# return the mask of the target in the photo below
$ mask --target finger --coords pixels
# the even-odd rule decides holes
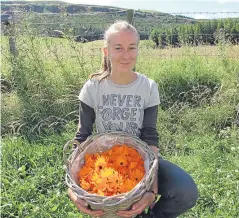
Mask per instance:
[[[88,207],[88,203],[84,200],[79,198],[77,198],[75,202],[75,203],[80,205],[84,207]]]
[[[70,188],[68,191],[70,199],[72,200],[74,204],[84,207],[87,207],[88,205],[88,204],[85,200],[78,198],[76,194],[74,194],[74,193]]]
[[[123,217],[131,217],[135,215],[139,214],[141,213],[134,211],[136,212],[130,213],[116,213],[118,216]]]
[[[93,217],[99,217],[104,215],[104,213],[103,212],[95,211],[92,210],[87,208],[83,208],[79,211],[81,212],[89,215]]]
[[[141,207],[142,205],[142,203],[140,202],[135,203],[134,206],[133,204],[131,208],[133,209],[131,210],[135,210]]]
[[[101,216],[105,214],[104,211],[100,210],[92,210],[88,208],[88,203],[84,200],[79,198],[75,195],[71,189],[68,190],[68,191],[70,199],[71,199],[76,206],[78,210],[84,213],[86,213],[90,215],[97,216]]]
[[[68,191],[69,196],[71,200],[75,203],[79,203],[82,204],[83,207],[83,205],[88,206],[86,204],[87,202],[83,200],[78,198],[76,194],[69,188]]]
[[[122,211],[118,211],[117,214],[117,215],[122,216],[132,216],[136,214],[141,214],[147,207],[147,205],[145,204],[141,205],[140,207],[135,210]]]
[[[120,217],[125,218],[133,218],[131,217],[138,214],[128,215],[122,215],[116,214]]]
[[[84,207],[80,205],[76,205],[79,211],[95,217],[99,217],[105,214],[104,211],[98,210],[92,210],[87,207]]]
[[[104,211],[100,210],[93,210],[87,206],[83,206],[80,204],[78,204],[76,203],[77,208],[81,211],[90,215],[98,215],[102,216],[104,213],[105,215]]]

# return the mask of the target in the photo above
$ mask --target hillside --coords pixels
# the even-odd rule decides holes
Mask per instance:
[[[99,29],[100,33],[104,29],[107,24],[112,23],[112,21],[122,19],[127,19],[127,9],[123,8],[108,6],[89,5],[77,4],[71,4],[63,2],[57,1],[6,1],[1,3],[1,13],[6,13],[7,11],[28,12],[35,12],[35,19],[32,15],[28,22],[34,23],[39,23],[39,20],[44,21],[48,21],[44,24],[52,23],[65,24],[73,26],[83,24],[86,29]],[[136,10],[134,13],[134,24],[138,29],[141,35],[145,35],[148,36],[151,31],[153,27],[160,27],[171,24],[178,23],[176,24],[185,23],[193,23],[196,21],[194,19],[187,17],[175,15],[153,11]],[[78,33],[82,31],[77,30],[73,27],[74,31]],[[59,29],[59,25],[54,28]],[[60,30],[65,30],[64,28],[60,28]]]
[[[71,4],[59,1],[4,1],[1,5],[1,13],[3,13],[7,11],[18,11],[42,13],[58,13],[65,12],[70,14],[83,13],[97,13],[101,12],[106,13],[117,13],[119,12],[124,13],[122,12],[128,9],[110,6],[89,5],[85,4]],[[165,13],[154,11],[140,10],[136,10],[135,16],[138,17],[146,18],[161,16],[167,17],[170,21],[170,19],[180,18],[184,21],[191,21],[194,19],[187,17],[175,16]]]

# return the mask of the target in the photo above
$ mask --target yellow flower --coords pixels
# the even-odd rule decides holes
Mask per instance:
[[[105,168],[105,166],[106,168],[108,163],[106,158],[101,156],[100,156],[96,159],[95,164],[95,169],[97,170],[101,170]]]
[[[103,191],[99,189],[97,192],[98,195],[102,196],[106,196],[104,192]]]
[[[115,174],[116,173],[118,173],[112,168],[107,167],[103,169],[100,171],[100,177],[103,178],[107,178]]]
[[[116,189],[121,185],[123,181],[122,176],[117,173],[115,173],[115,174],[111,176],[108,178],[107,183],[108,183],[110,188],[115,189]]]

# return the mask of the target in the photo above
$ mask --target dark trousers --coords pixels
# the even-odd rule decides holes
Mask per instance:
[[[195,206],[196,202],[198,198],[198,191],[195,183],[190,175],[182,169],[176,165],[166,160],[159,158],[158,182],[158,192],[161,196],[159,200],[155,205],[153,209],[154,216],[157,218],[175,218],[184,213],[194,206]]]

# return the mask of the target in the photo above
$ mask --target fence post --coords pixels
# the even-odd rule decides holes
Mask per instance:
[[[9,12],[11,13],[1,15],[1,23],[5,25],[6,29],[6,32],[9,39],[9,49],[11,56],[12,72],[13,80],[15,80],[16,76],[16,59],[18,54],[16,46],[16,42],[15,27],[15,21],[14,12]]]
[[[12,17],[10,19],[10,25],[8,25],[9,36],[9,40],[10,52],[15,60],[16,56],[17,58],[18,51],[17,53],[16,43],[15,28],[15,22],[14,13],[12,13]]]
[[[127,19],[128,23],[133,24],[133,18],[134,10],[133,9],[129,9],[128,11],[127,9]],[[133,71],[136,71],[136,65],[133,69]]]
[[[129,9],[128,11],[127,9],[127,19],[128,23],[133,24],[133,18],[134,10],[133,9]]]

